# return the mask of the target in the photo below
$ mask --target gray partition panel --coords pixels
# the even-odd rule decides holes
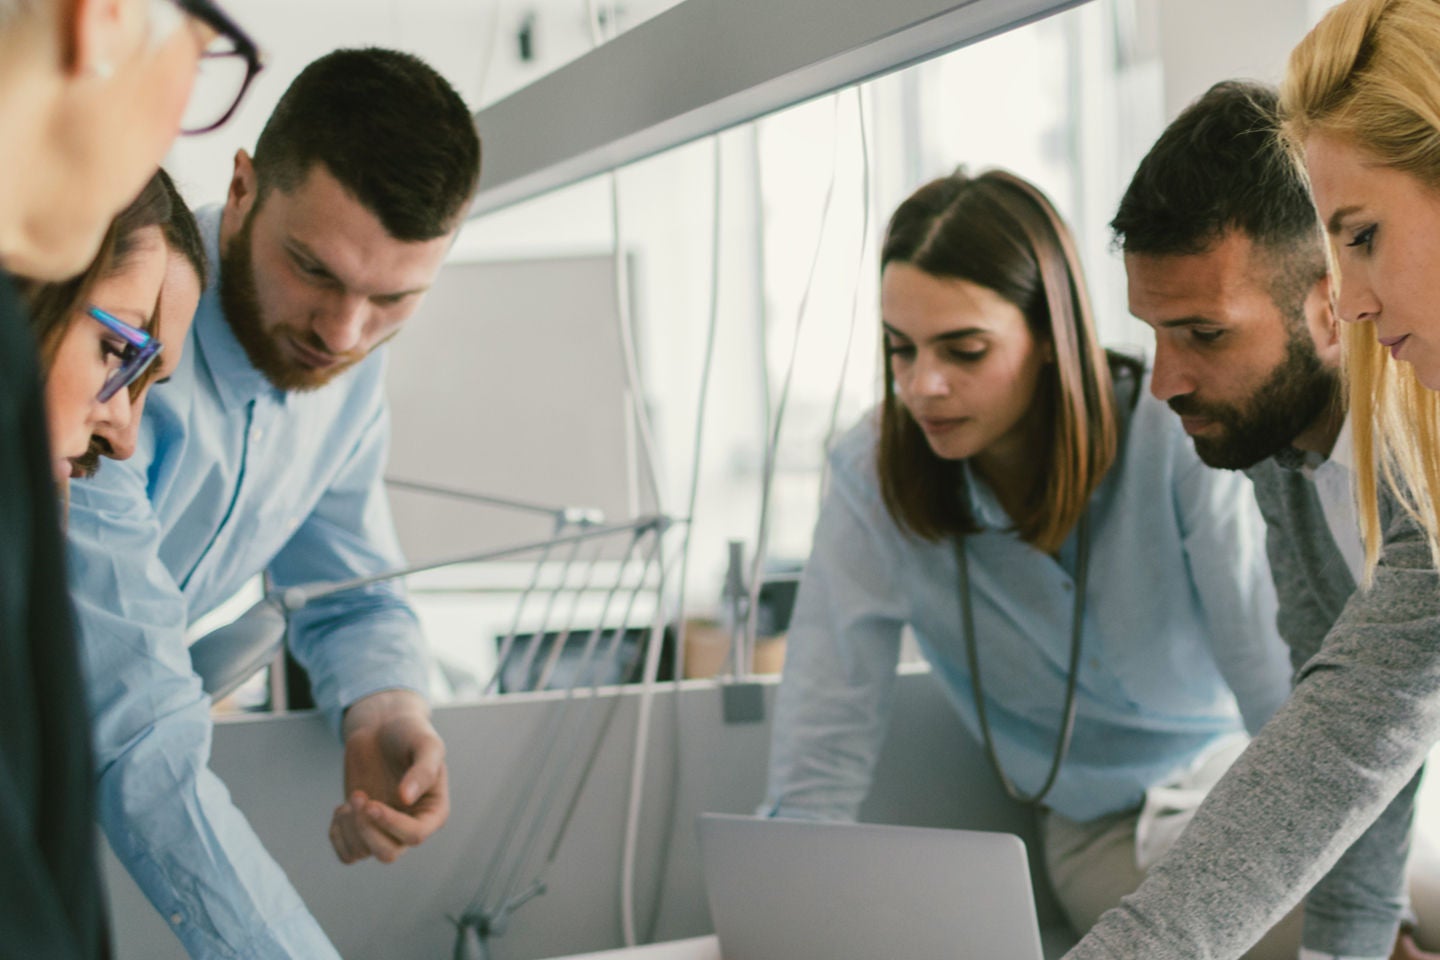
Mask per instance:
[[[526,763],[534,759],[533,736],[555,699],[525,696],[490,703],[439,708],[435,718],[449,749],[453,807],[450,823],[429,843],[387,867],[372,861],[347,867],[337,863],[326,839],[330,812],[341,798],[339,746],[319,716],[301,714],[223,722],[215,730],[213,766],[344,956],[352,960],[445,960],[451,956],[454,932],[445,915],[458,913],[475,891],[486,854],[497,842]],[[751,812],[761,801],[768,750],[768,724],[724,725],[718,689],[705,682],[689,682],[677,702],[668,687],[657,696],[638,863],[639,928],[644,931],[663,885],[656,935],[664,940],[709,932],[693,819],[700,811]],[[626,799],[638,695],[627,689],[545,893],[520,909],[494,949],[495,960],[527,960],[621,945],[618,892]],[[864,817],[875,821],[1012,830],[1033,839],[1032,816],[1004,799],[976,747],[927,673],[900,677],[892,726]],[[176,939],[113,859],[106,859],[119,960],[179,960],[185,956]],[[682,750],[675,835],[662,877],[657,870],[660,842],[670,805],[676,730]],[[1053,901],[1040,885],[1041,918],[1055,919]],[[599,708],[585,723],[597,730]],[[767,708],[775,690],[766,685]]]
[[[446,264],[415,317],[387,349],[386,391],[392,421],[388,476],[547,505],[598,508],[614,521],[631,515],[622,353],[616,319],[615,259],[605,255]],[[391,489],[390,500],[402,546],[411,563],[460,555],[545,537],[554,531],[554,517],[503,509],[402,489]]]

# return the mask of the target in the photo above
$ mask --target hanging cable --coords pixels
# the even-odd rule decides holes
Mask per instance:
[[[625,944],[632,947],[636,945],[634,890],[640,814],[642,809],[651,712],[663,643],[664,625],[663,599],[667,574],[665,562],[662,555],[659,559],[660,585],[657,591],[657,605],[650,632],[638,709],[621,866],[621,908],[622,930]],[[663,542],[664,530],[656,533],[656,544]]]
[[[718,134],[712,141],[713,184],[711,286],[707,329],[698,398],[691,475],[685,516],[690,518],[681,544],[680,573],[678,587],[677,613],[678,617],[676,667],[677,681],[682,672],[687,590],[691,542],[700,481],[704,431],[710,380],[712,372],[718,323],[720,289],[722,204],[722,161],[721,142]]]
[[[489,28],[486,32],[485,48],[486,52],[482,59],[478,75],[475,96],[471,104],[472,110],[478,110],[486,105],[485,95],[496,56],[500,27],[501,14],[504,4],[503,0],[492,0],[490,5],[492,12],[490,19]]]
[[[868,144],[864,93],[861,84],[855,87],[861,162],[862,224],[852,300],[851,318],[834,398],[822,449],[820,493],[822,497],[828,485],[829,457],[838,427],[838,420],[858,322],[865,258],[870,236],[870,157]]]
[[[532,569],[530,580],[519,596],[510,627],[499,645],[494,668],[489,679],[482,690],[482,696],[488,696],[499,691],[500,681],[516,644],[524,614],[530,598],[538,586],[544,566],[549,560],[553,547],[547,544]],[[570,559],[573,562],[574,552],[579,549],[577,544],[572,547]]]
[[[540,627],[530,635],[529,643],[525,643],[519,667],[516,675],[521,678],[520,682],[528,688],[534,662],[543,643],[544,626],[550,623],[555,606],[566,589],[569,576],[583,546],[578,541],[572,544],[562,567],[559,580],[553,589],[549,591],[540,621]],[[502,671],[513,654],[514,647],[506,643],[502,643],[496,677],[503,679]],[[594,549],[597,555],[603,548],[603,543],[597,540]],[[594,559],[590,561],[593,567]]]
[[[669,858],[669,851],[678,826],[675,819],[681,774],[680,693],[683,677],[687,611],[686,604],[689,569],[703,454],[703,441],[719,314],[722,225],[722,143],[717,134],[712,140],[713,191],[712,211],[711,284],[707,328],[697,407],[692,466],[686,514],[690,521],[686,526],[680,550],[676,609],[672,620],[676,625],[674,637],[672,708],[672,757],[668,811],[663,819],[664,827],[656,866],[661,880]],[[630,809],[627,813],[625,845],[622,866],[622,924],[628,916],[633,937],[635,862],[638,837],[637,828],[643,791],[644,754],[648,744],[649,703],[642,693],[641,716],[636,748],[638,761],[632,771]],[[655,900],[645,941],[653,941],[661,910],[664,886],[657,881]],[[646,677],[653,676],[648,659]]]
[[[549,688],[554,672],[569,641],[574,632],[580,609],[586,596],[595,587],[595,571],[598,569],[603,551],[603,544],[597,544],[591,557],[581,587],[575,590],[568,615],[560,632],[551,644],[549,653],[539,673],[538,680],[530,687],[535,690],[543,690]],[[624,579],[624,567],[617,572],[617,579]]]
[[[629,272],[624,250],[618,171],[612,170],[609,175],[613,240],[616,301],[627,391],[631,407],[631,421],[638,436],[640,467],[649,487],[654,507],[658,510],[663,500],[652,425],[645,405],[629,293]],[[634,907],[634,873],[651,709],[663,635],[661,626],[661,636],[651,636],[651,650],[647,655],[639,707],[621,866],[620,891],[621,926],[625,944],[633,947],[636,942]],[[658,568],[661,572],[661,582],[657,594],[657,622],[663,615],[667,564],[663,553],[664,529],[656,534]],[[587,20],[593,46],[597,47],[605,40],[596,0],[586,0]],[[613,15],[610,20],[612,36],[616,26]]]
[[[753,251],[754,287],[756,294],[753,306],[755,323],[757,354],[756,366],[760,374],[762,388],[759,392],[761,405],[759,426],[762,438],[768,430],[772,413],[772,401],[769,388],[769,353],[768,334],[770,311],[766,293],[768,285],[766,236],[762,225],[765,215],[765,207],[762,187],[763,175],[761,140],[762,128],[758,122],[752,120],[745,128],[748,134],[746,155],[748,162],[750,181],[751,214],[754,219],[755,241],[751,246]]]
[[[652,504],[658,511],[662,496],[657,470],[652,426],[644,402],[629,295],[629,278],[623,245],[619,178],[618,171],[612,169],[608,175],[610,188],[616,304],[623,359],[623,368],[634,427],[638,433],[641,467],[652,494]],[[601,13],[597,0],[586,0],[586,17],[592,48],[597,48],[614,35],[616,17],[612,14],[608,19],[611,29],[608,38],[601,22]]]
[[[663,499],[656,461],[656,448],[648,410],[645,405],[643,387],[640,376],[632,313],[630,308],[628,264],[624,253],[620,201],[619,173],[612,170],[610,174],[612,227],[614,240],[614,256],[616,307],[622,344],[623,366],[633,423],[639,439],[639,466],[650,489],[652,506],[656,513],[660,511]]]
[[[789,361],[775,408],[771,432],[764,455],[759,525],[755,550],[751,565],[746,629],[744,635],[746,650],[740,665],[746,670],[751,669],[756,638],[761,573],[768,546],[770,504],[779,443],[806,314],[823,250],[823,243],[833,204],[838,168],[839,134],[839,94],[833,98],[835,113],[832,165],[824,199],[820,226],[814,253],[799,305]]]
[[[601,21],[599,6],[597,0],[586,0],[586,9],[587,27],[591,42],[592,49],[599,47],[606,39]]]
[[[569,762],[552,762],[551,758],[559,747],[563,758],[569,756],[573,746],[560,747],[566,720],[575,702],[584,663],[592,653],[589,643],[572,683],[567,684],[560,702],[543,717],[538,738],[539,748],[532,757],[530,767],[513,799],[513,803],[504,822],[508,828],[489,858],[480,887],[462,916],[501,917],[519,894],[521,874],[538,839],[538,831],[554,801]],[[636,529],[630,538],[621,563],[622,571],[628,565],[645,533],[645,529]],[[606,596],[597,623],[603,624],[620,585],[619,577]]]

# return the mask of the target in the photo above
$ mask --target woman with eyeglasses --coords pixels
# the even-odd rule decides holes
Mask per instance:
[[[100,454],[123,459],[131,451],[147,388],[178,364],[206,276],[206,262],[195,219],[163,169],[155,174],[138,196],[114,221],[95,260],[82,275],[62,283],[39,285],[27,291],[32,323],[40,351],[54,475],[63,488],[70,478],[93,474]]]
[[[183,122],[198,129],[234,110],[229,92],[206,93],[199,121],[184,120],[199,67],[244,61],[241,77],[253,76],[254,47],[213,4],[185,0],[0,0],[0,243],[0,949],[6,956],[87,960],[106,955],[106,930],[94,838],[94,791],[88,720],[68,605],[51,455],[35,342],[13,275],[54,283],[74,275],[95,258],[110,223],[151,177]]]

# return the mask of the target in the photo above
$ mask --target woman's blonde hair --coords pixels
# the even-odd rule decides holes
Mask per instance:
[[[1281,93],[1281,135],[1303,176],[1305,140],[1318,132],[1350,143],[1377,163],[1412,175],[1431,188],[1440,189],[1440,3],[1435,0],[1347,0],[1331,10],[1291,53]],[[1436,562],[1440,566],[1440,529],[1434,504],[1440,493],[1440,394],[1421,386],[1410,366],[1399,364],[1378,343],[1369,325],[1343,324],[1342,343],[1356,464],[1356,493],[1365,548],[1367,582],[1378,562],[1382,537],[1378,486],[1382,480],[1427,534]],[[1328,244],[1333,295],[1342,282],[1332,247]]]

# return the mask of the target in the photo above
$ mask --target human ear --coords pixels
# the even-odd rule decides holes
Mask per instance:
[[[114,74],[116,66],[131,55],[143,30],[143,4],[134,0],[61,0],[60,12],[62,67],[69,77],[105,80]]]
[[[1338,368],[1341,361],[1340,332],[1339,323],[1331,304],[1329,277],[1328,273],[1313,285],[1307,294],[1303,305],[1306,324],[1314,344],[1316,353],[1322,363],[1331,368]]]
[[[245,150],[241,149],[235,153],[232,175],[222,215],[221,232],[222,247],[242,227],[256,200],[258,188],[253,160]]]

